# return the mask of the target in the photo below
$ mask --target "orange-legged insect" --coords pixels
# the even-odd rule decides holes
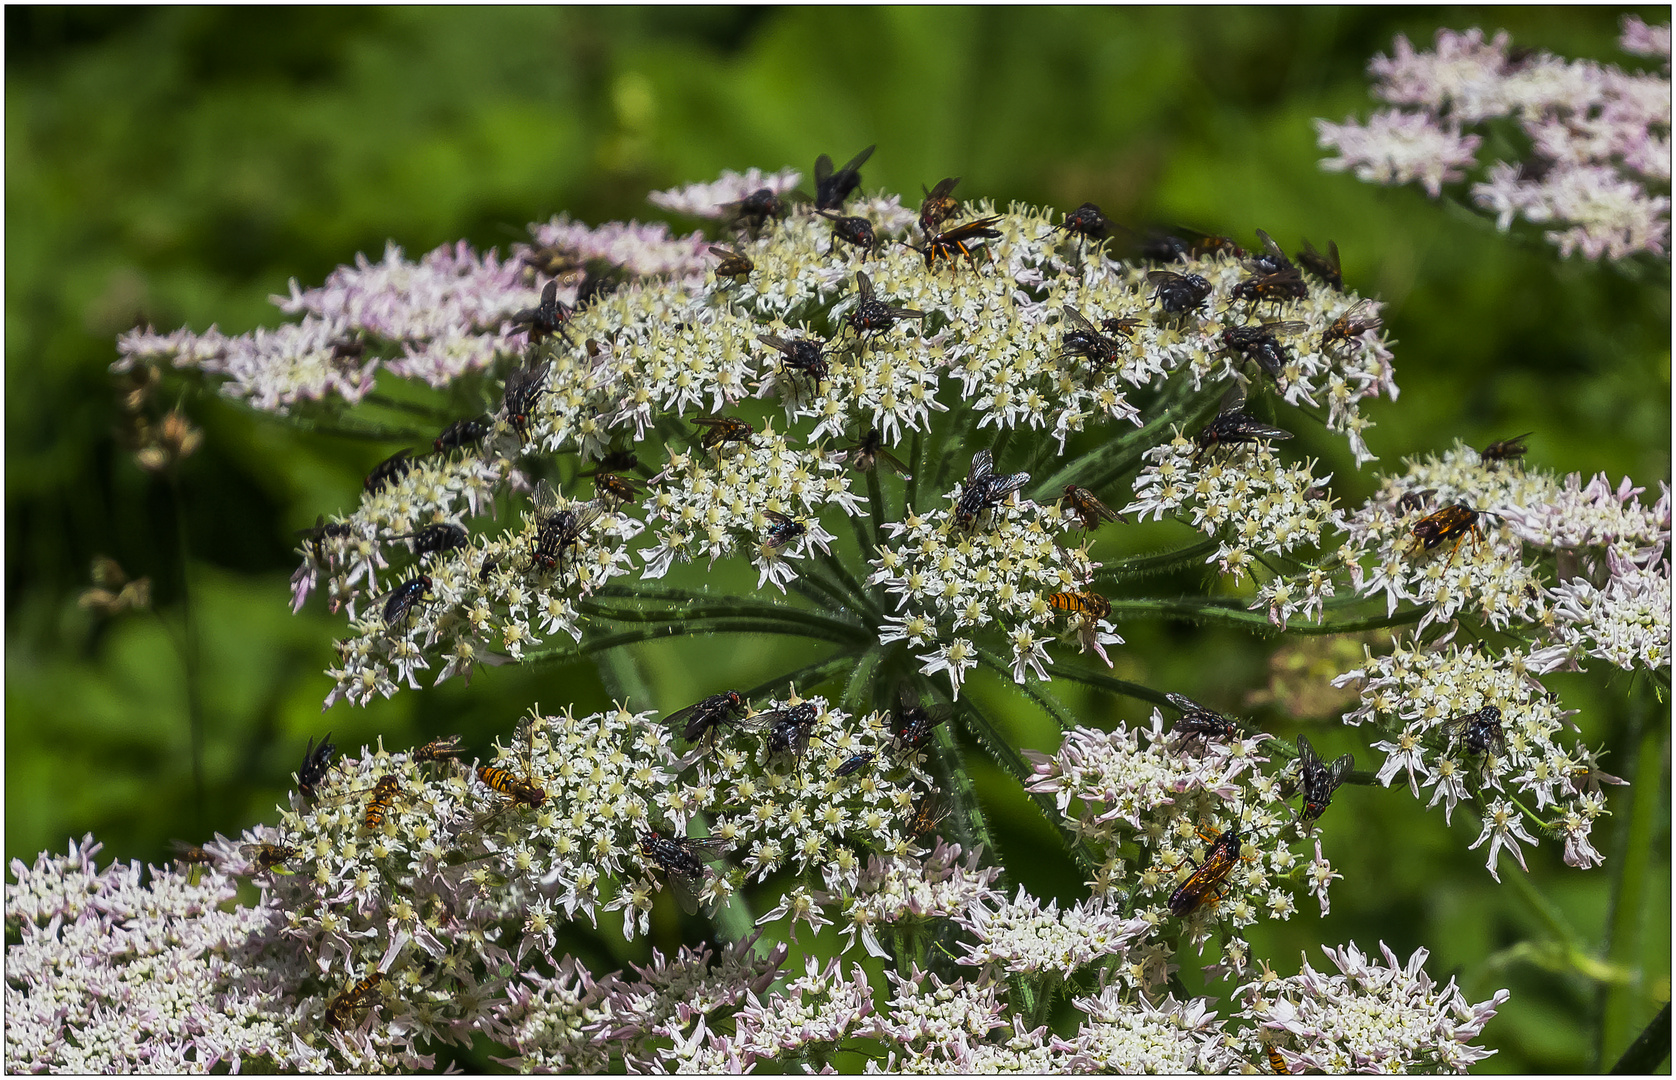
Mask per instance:
[[[253,872],[269,871],[286,863],[300,854],[299,850],[294,847],[267,843],[241,845],[239,852],[253,863]]]
[[[1383,323],[1369,300],[1361,300],[1336,318],[1320,336],[1320,350],[1324,352],[1337,342],[1350,343],[1367,331],[1378,329]]]
[[[934,829],[946,818],[948,810],[934,792],[926,792],[916,804],[905,826],[905,830],[910,839],[917,839]]]
[[[1454,503],[1437,510],[1416,522],[1412,527],[1412,533],[1420,542],[1419,552],[1431,551],[1452,538],[1455,542],[1450,557],[1451,562],[1465,536],[1472,535],[1475,547],[1485,539],[1477,520],[1488,512],[1475,510],[1462,503]]]
[[[1291,1071],[1280,1052],[1277,1045],[1271,1044],[1268,1049],[1268,1058],[1271,1069],[1278,1075],[1291,1075]]]
[[[693,418],[693,422],[705,430],[700,441],[702,448],[711,449],[725,442],[743,442],[750,443],[756,431],[750,423],[737,418],[721,416],[701,416]]]
[[[1096,619],[1103,618],[1110,614],[1111,608],[1109,600],[1095,593],[1083,591],[1069,591],[1050,594],[1047,599],[1050,606],[1057,610],[1068,614],[1089,616]]]
[[[1200,907],[1213,892],[1218,893],[1239,861],[1243,840],[1236,826],[1232,826],[1215,838],[1202,863],[1172,893],[1167,902],[1168,910],[1178,917],[1185,917]]]
[[[928,236],[936,232],[942,223],[952,217],[958,216],[964,211],[960,202],[951,197],[951,192],[959,182],[960,177],[950,177],[940,181],[925,195],[919,215],[919,222],[922,232]]]
[[[325,1015],[326,1024],[333,1030],[341,1030],[351,1022],[355,1011],[373,1005],[372,999],[382,981],[383,974],[375,970],[371,974],[352,984],[328,1003]]]
[[[394,775],[386,774],[379,779],[375,785],[364,812],[363,821],[365,829],[369,832],[377,831],[381,828],[391,805],[400,791],[399,783]]]

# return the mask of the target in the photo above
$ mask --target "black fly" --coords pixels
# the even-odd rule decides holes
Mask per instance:
[[[975,527],[981,514],[1003,502],[1007,497],[1021,489],[1030,479],[1030,473],[1001,474],[993,473],[993,453],[986,448],[974,456],[967,479],[954,511],[955,521],[960,528],[969,530]]]
[[[859,169],[873,153],[875,146],[870,145],[835,172],[829,155],[822,154],[817,158],[814,168],[814,178],[816,190],[815,204],[816,210],[832,210],[841,207],[846,200],[860,185]]]

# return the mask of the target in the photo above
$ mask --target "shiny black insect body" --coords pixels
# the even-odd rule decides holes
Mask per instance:
[[[1512,461],[1522,457],[1528,452],[1524,442],[1533,432],[1527,432],[1509,439],[1493,442],[1480,451],[1481,462],[1487,466],[1500,462]]]
[[[1397,499],[1396,508],[1399,513],[1406,514],[1426,509],[1437,492],[1435,488],[1406,491]]]
[[[754,262],[747,256],[731,247],[711,246],[708,251],[722,258],[716,269],[717,278],[728,277],[742,282],[754,269]]]
[[[869,336],[888,330],[902,319],[923,319],[926,313],[889,304],[877,298],[872,281],[864,271],[857,271],[856,275],[859,295],[856,304],[845,316],[846,322],[857,334]]]
[[[855,754],[842,763],[832,774],[836,777],[842,777],[850,775],[858,771],[874,760],[876,756],[875,752],[869,751]]]
[[[1056,228],[1070,234],[1097,240],[1108,236],[1112,224],[1104,215],[1098,206],[1090,202],[1086,202],[1073,211],[1067,214],[1063,222]]]
[[[1246,252],[1231,238],[1206,233],[1182,226],[1175,226],[1168,230],[1153,230],[1139,250],[1143,258],[1160,262],[1184,261],[1196,257],[1223,254],[1242,259]]]
[[[368,474],[364,481],[364,489],[370,495],[377,495],[388,484],[406,475],[412,468],[414,463],[412,459],[411,450],[403,449],[377,465],[372,472]]]
[[[954,511],[955,522],[960,528],[969,530],[975,527],[982,513],[1001,504],[1006,498],[1023,487],[1030,479],[1030,473],[998,474],[993,472],[993,458],[990,450],[984,449],[974,456],[967,479]]]
[[[972,268],[976,268],[975,252],[981,250],[974,244],[977,240],[998,238],[1003,234],[991,226],[1001,218],[997,216],[977,219],[943,232],[927,235],[924,248],[909,244],[905,245],[921,253],[928,268],[932,268],[940,257],[952,266],[957,256],[964,256]]]
[[[492,425],[481,419],[464,419],[456,421],[443,430],[434,441],[435,452],[440,454],[452,450],[475,446],[481,443],[492,430]]]
[[[699,742],[708,737],[713,738],[723,724],[741,718],[748,709],[740,693],[730,690],[713,695],[675,712],[665,719],[665,723],[681,727],[682,738],[689,742]]]
[[[765,746],[770,755],[790,754],[795,758],[801,758],[807,749],[808,742],[818,718],[816,706],[810,701],[757,714],[739,721],[747,729],[767,731]]]
[[[1444,727],[1454,741],[1463,747],[1469,754],[1481,756],[1493,750],[1499,756],[1506,756],[1506,741],[1501,710],[1495,706],[1486,706],[1475,711],[1444,721]]]
[[[1231,292],[1231,298],[1253,305],[1266,302],[1278,305],[1307,298],[1308,290],[1300,272],[1295,266],[1280,271],[1255,275],[1236,284]]]
[[[865,473],[875,469],[879,461],[884,461],[900,475],[908,476],[907,466],[884,447],[882,432],[876,427],[868,429],[855,444],[843,448],[843,452],[847,454],[850,465],[858,471]]]
[[[1182,744],[1195,739],[1206,741],[1213,738],[1229,740],[1239,737],[1237,726],[1225,716],[1207,708],[1182,695],[1166,694],[1169,702],[1183,714],[1171,731],[1180,736]]]
[[[389,539],[411,539],[414,555],[421,556],[448,551],[466,545],[468,538],[467,531],[459,525],[446,522],[438,522],[420,529],[412,533],[392,535]]]
[[[873,225],[866,218],[855,216],[843,216],[824,209],[818,212],[824,217],[833,222],[833,241],[842,240],[855,247],[871,252],[877,251],[878,239]],[[829,256],[835,248],[835,244],[828,249]]]
[[[735,223],[745,228],[754,236],[769,221],[783,216],[785,211],[784,201],[770,188],[761,188],[732,204]]]
[[[534,494],[537,529],[531,556],[533,562],[550,571],[559,567],[569,549],[578,542],[583,531],[602,514],[603,510],[597,503],[588,503],[573,509],[558,509],[558,497],[546,480],[539,483]]]
[[[807,533],[807,525],[785,514],[770,510],[765,510],[764,515],[770,523],[764,534],[764,547],[776,550],[780,550]]]
[[[327,561],[323,543],[328,539],[339,539],[346,538],[352,534],[352,528],[348,522],[326,522],[323,515],[317,515],[317,521],[314,527],[295,531],[295,535],[304,540],[312,550],[314,561],[318,564]]]
[[[522,439],[527,437],[529,421],[536,403],[545,391],[551,365],[544,361],[537,364],[533,363],[515,370],[508,375],[503,396],[503,411],[506,419]]]
[[[1194,311],[1201,307],[1211,294],[1212,287],[1209,281],[1197,274],[1182,275],[1172,271],[1159,270],[1148,273],[1148,280],[1155,286],[1154,299],[1166,314],[1179,315]]]
[[[699,900],[708,871],[703,862],[721,859],[729,845],[728,841],[718,838],[665,837],[655,830],[648,830],[640,836],[641,855],[649,862],[663,871],[670,886],[682,908],[687,914],[696,914],[699,909]]]
[[[1343,293],[1343,282],[1339,252],[1336,242],[1328,241],[1326,253],[1318,252],[1306,238],[1303,242],[1304,251],[1296,254],[1297,262],[1306,270],[1320,279],[1335,291]]]
[[[756,429],[747,422],[738,418],[719,416],[693,417],[693,422],[705,430],[700,441],[701,446],[705,449],[711,449],[725,442],[740,442],[751,443]]]
[[[834,171],[832,161],[828,155],[823,154],[818,157],[814,166],[815,196],[815,206],[817,210],[831,210],[839,208],[861,184],[859,169],[873,153],[875,146],[870,145],[845,164],[841,169]]]
[[[816,392],[829,375],[829,368],[825,359],[825,342],[817,338],[788,339],[769,334],[760,334],[758,340],[777,350],[782,356],[782,373],[795,378],[801,378],[812,383]]]
[[[1062,335],[1061,344],[1063,355],[1079,357],[1085,360],[1098,372],[1109,366],[1116,366],[1120,364],[1124,348],[1117,341],[1098,330],[1075,308],[1067,306],[1062,311],[1062,324],[1068,327]]]
[[[1302,333],[1308,328],[1306,323],[1294,321],[1239,325],[1226,328],[1221,335],[1224,348],[1246,360],[1256,363],[1265,373],[1278,382],[1289,358],[1285,345],[1279,341],[1279,335]]]
[[[1238,409],[1220,412],[1193,437],[1197,448],[1194,457],[1195,464],[1205,452],[1215,447],[1283,440],[1293,438],[1293,433],[1265,423]]]
[[[574,310],[557,299],[558,280],[550,280],[544,287],[540,300],[536,307],[521,310],[511,317],[510,322],[514,325],[527,327],[530,343],[536,343],[551,335],[557,334],[569,338],[565,326]]]
[[[1072,484],[1066,484],[1063,493],[1063,508],[1077,519],[1085,531],[1091,531],[1096,528],[1103,522],[1118,522],[1122,517],[1109,508],[1091,490]]]
[[[1269,275],[1283,273],[1294,269],[1293,264],[1280,247],[1264,230],[1260,229],[1256,231],[1262,250],[1245,261],[1245,269],[1256,275]]]
[[[951,192],[960,181],[960,177],[949,177],[940,181],[926,194],[920,211],[918,220],[923,235],[930,236],[936,233],[944,221],[962,215],[963,209],[959,201],[952,198]]]
[[[1243,838],[1236,827],[1231,827],[1215,838],[1203,861],[1195,868],[1194,872],[1173,891],[1167,902],[1168,910],[1177,917],[1184,917],[1195,911],[1215,894],[1220,896],[1220,891],[1238,864],[1243,844]]]
[[[930,742],[937,728],[949,719],[951,712],[946,706],[925,707],[905,685],[899,691],[898,705],[893,721],[893,746],[899,752],[916,752],[924,749]]]
[[[420,575],[399,585],[389,593],[385,600],[383,614],[386,625],[392,627],[404,620],[432,586],[432,579],[425,575]]]
[[[1297,739],[1300,782],[1304,798],[1302,819],[1305,823],[1312,822],[1321,815],[1330,803],[1333,792],[1339,787],[1354,766],[1354,756],[1349,754],[1341,756],[1329,766],[1323,763],[1306,736],[1300,734]]]
[[[336,748],[330,741],[331,735],[329,731],[317,747],[311,736],[305,752],[305,758],[297,773],[298,790],[306,800],[314,798],[317,786],[325,777],[330,767],[330,760]]]

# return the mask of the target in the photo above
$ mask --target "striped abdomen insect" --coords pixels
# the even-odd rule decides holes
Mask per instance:
[[[756,430],[750,423],[734,417],[714,416],[693,417],[694,423],[705,429],[699,444],[705,449],[711,449],[725,442],[740,442],[751,443]]]
[[[510,798],[513,803],[538,808],[546,801],[547,796],[544,789],[525,778],[505,769],[491,766],[477,766],[476,773],[479,779],[493,790]]]
[[[328,1003],[325,1015],[326,1024],[333,1030],[341,1030],[351,1022],[355,1011],[373,1005],[372,998],[382,981],[383,974],[375,970],[364,978],[352,984]]]
[[[1081,591],[1068,591],[1050,594],[1047,598],[1049,605],[1059,611],[1069,614],[1085,616],[1096,619],[1104,618],[1110,614],[1111,608],[1109,600],[1093,592]]]
[[[1186,880],[1173,891],[1167,902],[1168,910],[1178,917],[1185,917],[1197,909],[1214,893],[1218,893],[1238,863],[1243,841],[1235,825],[1215,838],[1203,861]]]
[[[457,735],[450,735],[433,740],[413,751],[413,761],[417,763],[436,762],[457,757],[460,751],[461,737]]]
[[[395,776],[386,774],[379,779],[373,789],[363,816],[363,823],[366,830],[370,832],[380,830],[391,805],[400,791],[399,783]]]

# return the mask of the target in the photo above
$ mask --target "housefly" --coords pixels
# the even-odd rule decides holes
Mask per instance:
[[[700,904],[700,897],[709,873],[703,862],[721,859],[731,842],[718,838],[666,837],[655,830],[648,830],[640,835],[641,856],[665,873],[666,879],[682,908],[688,914],[697,914]]]
[[[330,767],[330,760],[337,747],[330,742],[331,734],[329,731],[317,747],[311,735],[306,749],[304,761],[297,771],[298,789],[305,799],[313,799],[316,794],[316,788],[325,777]]]
[[[1354,766],[1354,757],[1350,754],[1342,755],[1329,766],[1323,763],[1306,736],[1300,734],[1297,739],[1300,782],[1304,798],[1302,820],[1306,824],[1313,821],[1321,815],[1330,803],[1333,792],[1339,787]]]
[[[763,510],[764,515],[770,523],[764,534],[763,543],[764,547],[775,551],[779,551],[807,533],[807,525],[785,514],[771,510]]]
[[[509,373],[506,380],[503,398],[503,412],[506,419],[522,439],[527,438],[529,422],[536,403],[545,391],[551,365],[543,360],[539,364],[532,362]]]
[[[1335,318],[1321,336],[1320,347],[1322,351],[1339,342],[1348,344],[1362,336],[1366,331],[1378,329],[1382,324],[1371,301],[1361,300]]]
[[[758,340],[778,351],[782,357],[782,375],[803,379],[812,383],[816,393],[829,374],[829,368],[825,358],[825,342],[817,338],[786,339],[773,334],[758,334]]]
[[[789,754],[795,758],[802,758],[819,715],[816,706],[809,701],[793,706],[788,706],[747,717],[739,721],[740,725],[751,730],[767,730],[765,746],[770,756]]]
[[[580,540],[582,532],[602,515],[603,507],[591,502],[572,509],[558,509],[558,498],[549,484],[544,480],[537,485],[533,500],[536,513],[536,534],[531,552],[532,561],[550,571],[556,569],[563,561],[566,552]]]
[[[690,743],[697,743],[708,738],[713,741],[723,724],[737,720],[745,715],[747,708],[743,698],[738,692],[730,690],[713,695],[677,711],[665,719],[665,723],[679,727],[682,738]]]
[[[400,584],[384,598],[383,616],[387,627],[392,627],[402,622],[429,591],[432,585],[432,579],[425,575],[419,575]]]
[[[1155,286],[1154,299],[1166,314],[1178,315],[1197,310],[1211,294],[1212,286],[1208,280],[1197,274],[1184,275],[1165,270],[1155,270],[1148,273],[1148,281]]]
[[[1235,724],[1225,716],[1207,708],[1182,695],[1166,694],[1167,701],[1183,714],[1172,729],[1172,733],[1182,736],[1182,743],[1196,739],[1203,741],[1213,738],[1232,740],[1238,737],[1238,730]]]
[[[832,222],[834,240],[842,240],[851,245],[871,253],[877,250],[878,240],[875,229],[867,218],[856,216],[843,216],[827,210],[821,210],[817,212]],[[828,249],[827,254],[832,254],[835,246]]]
[[[1244,359],[1255,363],[1277,383],[1280,379],[1289,356],[1284,345],[1279,340],[1279,335],[1302,333],[1308,329],[1307,323],[1299,321],[1238,325],[1226,328],[1221,335],[1224,348]]]
[[[1064,232],[1096,240],[1105,238],[1109,233],[1112,224],[1104,215],[1099,207],[1091,202],[1086,202],[1073,211],[1067,214],[1063,222],[1055,228]]]
[[[569,338],[565,326],[573,313],[571,308],[557,299],[558,280],[549,280],[544,288],[537,306],[521,310],[512,316],[509,321],[516,326],[527,326],[530,343],[538,343],[546,337],[556,334]]]
[[[1524,442],[1533,432],[1527,432],[1512,438],[1493,442],[1480,451],[1481,464],[1489,465],[1521,458],[1528,452]]]
[[[364,481],[364,489],[370,495],[376,496],[392,481],[398,480],[409,472],[413,466],[411,450],[403,449],[380,463],[367,476]]]
[[[924,312],[885,303],[877,298],[872,281],[864,271],[857,271],[856,277],[859,295],[856,305],[845,315],[846,323],[859,335],[870,335],[890,329],[901,319],[925,319]]]
[[[839,208],[860,185],[859,169],[873,153],[875,146],[871,145],[860,152],[840,169],[834,171],[831,158],[825,154],[820,155],[815,162],[814,177],[816,190],[815,203],[816,210],[831,210]]]
[[[1501,710],[1495,706],[1486,706],[1479,709],[1444,722],[1444,729],[1450,733],[1452,739],[1472,755],[1483,755],[1492,750],[1499,756],[1506,756],[1506,743]]]
[[[1062,322],[1070,327],[1063,334],[1061,340],[1062,355],[1079,357],[1087,360],[1096,371],[1119,364],[1123,350],[1115,339],[1108,337],[1096,328],[1075,308],[1067,306],[1062,309]]]
[[[893,718],[893,746],[899,752],[912,752],[924,749],[929,743],[937,727],[946,722],[951,714],[946,706],[925,707],[907,686],[901,686],[898,696],[898,707]]]
[[[412,541],[412,549],[415,555],[420,556],[448,551],[463,546],[467,543],[468,535],[464,528],[456,524],[445,522],[439,522],[424,527],[414,532],[406,534],[392,534],[388,539],[408,539]]]
[[[1021,489],[1030,479],[1030,473],[998,474],[993,471],[993,456],[989,449],[978,451],[972,461],[966,481],[954,510],[955,521],[960,528],[969,530],[975,527],[982,513],[1000,504],[1011,495]]]

